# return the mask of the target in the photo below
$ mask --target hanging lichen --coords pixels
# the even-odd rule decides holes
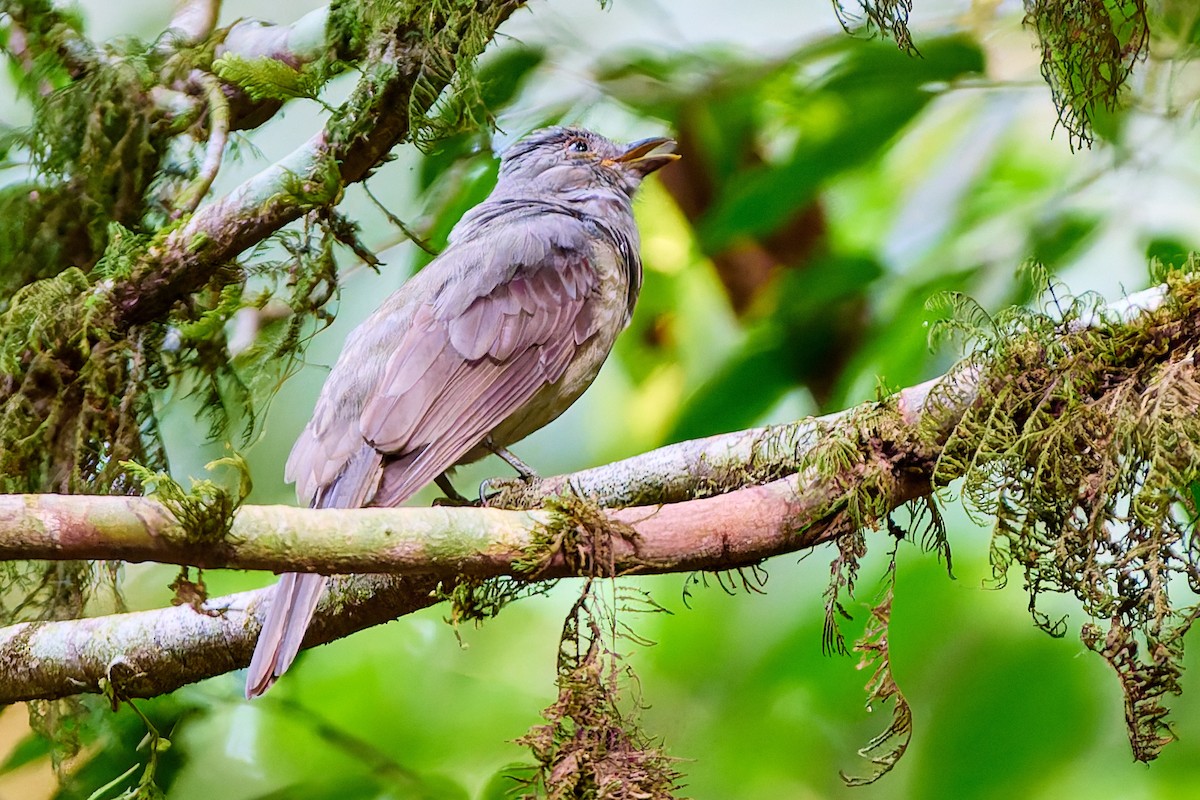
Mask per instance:
[[[1066,129],[1073,146],[1091,143],[1098,114],[1115,112],[1120,106],[1122,93],[1135,64],[1146,57],[1150,37],[1145,0],[1034,0],[1026,3],[1026,23],[1036,31],[1042,51],[1041,73],[1050,87],[1061,125]]]
[[[888,726],[858,751],[858,755],[870,763],[870,773],[860,776],[851,776],[844,772],[840,773],[844,782],[851,786],[867,785],[876,781],[891,770],[905,754],[912,737],[913,727],[911,707],[895,680],[892,672],[889,640],[892,607],[896,578],[896,548],[892,549],[881,599],[870,611],[870,617],[862,635],[853,647],[861,655],[857,667],[861,670],[871,669],[871,676],[866,686],[868,712],[891,703],[892,718]]]
[[[1134,758],[1150,761],[1171,738],[1163,699],[1179,692],[1184,636],[1197,612],[1196,595],[1200,587],[1200,555],[1194,535],[1200,477],[1200,376],[1194,360],[1200,344],[1200,283],[1172,272],[1163,276],[1169,288],[1165,304],[1131,322],[1106,318],[1097,298],[1057,301],[1054,315],[1016,309],[988,318],[971,308],[955,322],[977,342],[962,368],[978,372],[978,391],[946,445],[934,475],[940,485],[961,478],[963,500],[978,517],[994,519],[991,554],[995,582],[1003,585],[1011,568],[1021,569],[1036,624],[1056,637],[1066,633],[1066,622],[1042,613],[1039,601],[1047,592],[1073,595],[1091,620],[1081,630],[1085,645],[1101,654],[1116,671],[1125,694],[1126,715]],[[934,413],[928,422],[931,432],[944,424]]]
[[[908,21],[913,8],[913,0],[857,0],[858,11],[849,10],[841,0],[833,0],[833,6],[839,22],[847,32],[854,33],[861,30],[869,34],[876,33],[894,40],[898,48],[912,55],[920,55],[913,42],[908,27]]]
[[[516,742],[529,747],[536,761],[535,777],[527,783],[536,793],[524,797],[557,800],[588,798],[608,800],[662,800],[675,797],[681,776],[674,767],[675,761],[641,730],[636,721],[637,704],[624,701],[624,687],[635,683],[616,648],[620,638],[615,609],[596,596],[594,581],[588,580],[565,620],[558,658],[558,699],[542,713],[548,722],[534,727]]]

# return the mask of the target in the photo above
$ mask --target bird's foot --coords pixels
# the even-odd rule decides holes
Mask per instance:
[[[485,479],[480,483],[479,490],[479,504],[484,507],[490,507],[490,501],[502,493],[502,489],[492,487],[495,479]]]
[[[435,479],[435,484],[446,496],[434,500],[432,505],[437,506],[455,507],[474,506],[481,504],[483,498],[482,493],[480,501],[472,501],[457,491],[451,482],[447,474],[443,473]]]
[[[496,444],[489,435],[483,442],[483,446],[488,450],[503,460],[517,472],[522,481],[530,485],[540,479],[536,472],[528,465],[511,452],[502,446]]]

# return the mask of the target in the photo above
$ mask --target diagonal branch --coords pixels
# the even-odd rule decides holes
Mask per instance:
[[[129,278],[114,285],[109,293],[115,323],[127,327],[158,318],[179,299],[204,286],[218,270],[243,252],[314,208],[336,205],[346,185],[365,179],[395,145],[408,138],[417,115],[426,114],[453,76],[429,66],[444,61],[448,52],[465,61],[477,56],[498,26],[523,4],[523,0],[501,0],[462,10],[441,8],[399,20],[390,41],[383,44],[375,68],[363,75],[353,93],[325,128],[288,156],[242,184],[226,196],[208,204],[150,248]],[[473,26],[489,32],[481,41],[463,34]]]

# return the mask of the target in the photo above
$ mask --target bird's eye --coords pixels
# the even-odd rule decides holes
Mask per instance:
[[[587,152],[589,148],[588,144],[583,139],[572,139],[567,145],[567,149],[572,152],[581,153]]]

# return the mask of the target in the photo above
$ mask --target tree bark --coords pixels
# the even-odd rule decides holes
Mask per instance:
[[[878,522],[892,509],[933,491],[939,450],[963,413],[974,403],[981,372],[973,367],[903,390],[882,403],[873,402],[828,417],[680,443],[602,467],[547,479],[528,487],[511,481],[492,499],[527,506],[560,497],[558,510],[475,508],[313,510],[278,507],[243,507],[220,542],[195,542],[159,503],[142,498],[31,495],[0,497],[0,558],[109,558],[290,571],[395,573],[335,576],[315,618],[304,646],[320,644],[434,604],[460,582],[503,575],[534,582],[576,574],[603,575],[737,569],[779,554],[806,549]],[[112,682],[124,697],[153,696],[248,664],[260,623],[263,590],[210,599],[200,611],[189,605],[81,620],[16,624],[0,630],[0,703],[101,691],[101,678]],[[805,459],[834,429],[862,444],[854,460],[837,470],[820,472]],[[1106,320],[1131,320],[1162,305],[1169,293],[1161,285],[1108,306]],[[874,494],[868,514],[853,500],[865,485]],[[642,498],[641,505],[601,511],[601,507],[626,506],[630,497]]]

